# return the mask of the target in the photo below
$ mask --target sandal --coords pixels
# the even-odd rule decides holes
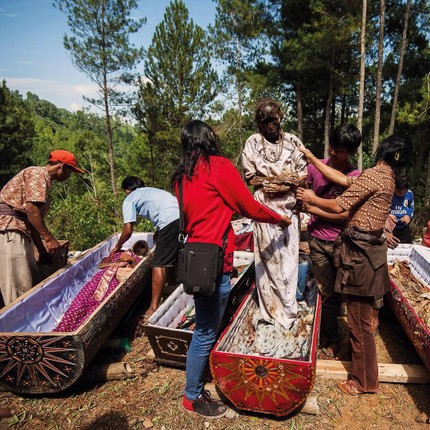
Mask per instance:
[[[335,352],[332,348],[328,347],[325,347],[321,349],[318,354],[318,359],[329,360],[339,361],[339,357],[337,355],[337,351]]]
[[[358,389],[355,385],[351,380],[346,380],[344,381],[339,381],[337,385],[340,390],[344,393],[351,396],[356,396],[360,395],[365,394],[365,393]]]

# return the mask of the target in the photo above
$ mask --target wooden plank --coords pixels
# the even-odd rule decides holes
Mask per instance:
[[[319,406],[317,402],[317,396],[310,394],[304,403],[297,410],[297,412],[313,415],[317,415],[319,412]],[[213,399],[220,400],[224,402],[228,403],[228,401],[217,389],[215,383],[205,383],[205,389],[209,390]]]
[[[404,364],[378,363],[379,378],[380,382],[391,383],[403,383],[430,384],[430,374],[424,365],[410,365]],[[347,361],[323,360],[317,360],[316,375],[323,378],[334,379],[345,379],[347,378],[351,368],[351,362]]]

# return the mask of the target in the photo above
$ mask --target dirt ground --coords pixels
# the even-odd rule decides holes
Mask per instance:
[[[220,420],[209,420],[192,415],[182,410],[181,403],[185,375],[182,369],[158,366],[151,357],[151,347],[145,335],[132,338],[136,331],[137,321],[142,310],[138,310],[128,324],[122,325],[112,336],[130,336],[132,352],[120,353],[116,350],[103,349],[96,357],[93,363],[103,363],[126,361],[132,366],[135,376],[129,379],[95,383],[79,382],[66,391],[55,395],[24,397],[7,392],[0,392],[0,406],[16,408],[17,416],[0,420],[0,429],[45,430],[124,430],[151,429],[162,430],[205,429],[253,430],[266,429],[272,430],[339,429],[395,429],[407,430],[430,429],[430,425],[418,421],[425,416],[430,416],[430,385],[382,383],[378,394],[355,397],[346,396],[336,388],[337,381],[317,377],[312,395],[317,397],[319,411],[317,415],[294,413],[287,417],[279,418],[233,410]],[[386,309],[381,316],[380,332],[377,337],[379,361],[385,363],[423,364],[390,310]]]

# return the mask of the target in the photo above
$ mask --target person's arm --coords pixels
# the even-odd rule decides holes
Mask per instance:
[[[38,244],[38,250],[43,252],[45,248],[47,252],[51,254],[55,252],[61,245],[49,231],[45,224],[41,211],[40,207],[43,203],[33,202],[27,202],[25,212],[33,228],[30,228],[33,240],[36,239],[35,241],[36,247]],[[40,237],[43,239],[45,246],[41,245]],[[37,233],[40,236],[38,240],[36,237]]]
[[[134,227],[133,223],[125,223],[123,229],[123,230],[117,243],[113,248],[110,253],[118,252],[120,251],[123,244],[129,240],[133,232]]]
[[[324,177],[330,182],[340,185],[345,188],[350,187],[352,179],[338,170],[331,167],[324,163],[313,154],[309,149],[305,148],[298,148],[298,150],[304,154],[309,163],[313,164],[317,170],[319,170]]]
[[[414,211],[414,197],[412,193],[413,192],[408,191],[408,197],[407,202],[408,200],[408,206],[403,208],[406,213],[399,221],[400,222],[406,225],[410,223],[413,217]]]
[[[301,188],[297,188],[296,195],[297,199],[302,201],[307,204],[314,206],[324,211],[332,213],[339,214],[343,213],[346,210],[341,206],[340,206],[336,199],[326,199],[316,196],[312,190]]]
[[[217,169],[211,170],[212,178],[214,185],[225,202],[231,209],[245,217],[252,219],[258,222],[264,222],[273,224],[288,223],[289,217],[286,215],[282,216],[255,200],[253,196],[247,188],[241,178],[239,173],[232,163],[228,159],[224,159],[223,163],[219,165]]]
[[[338,223],[343,222],[347,220],[349,215],[349,211],[345,211],[341,213],[332,213],[324,211],[321,209],[315,206],[304,203],[302,210],[303,211],[316,216],[327,221]]]

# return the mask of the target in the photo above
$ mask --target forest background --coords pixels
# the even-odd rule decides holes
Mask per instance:
[[[216,15],[213,25],[202,29],[190,18],[185,1],[173,0],[166,9],[163,20],[157,25],[148,50],[132,45],[128,38],[145,24],[145,20],[135,21],[130,16],[137,5],[136,0],[54,0],[53,6],[67,14],[68,30],[64,38],[64,47],[70,52],[74,65],[99,86],[98,96],[86,101],[101,110],[99,115],[90,108],[71,113],[29,92],[25,96],[9,89],[5,80],[0,85],[0,188],[21,169],[29,165],[44,165],[51,150],[61,148],[72,151],[88,174],[74,175],[66,183],[55,183],[51,190],[52,202],[47,221],[56,238],[70,240],[72,250],[84,250],[122,229],[121,205],[124,195],[119,191],[122,179],[130,174],[142,177],[147,185],[170,190],[170,178],[180,159],[180,128],[191,119],[203,119],[213,126],[220,138],[222,152],[240,168],[240,156],[246,138],[255,131],[254,108],[257,98],[268,96],[281,102],[285,115],[282,128],[299,136],[305,145],[321,157],[327,154],[329,133],[340,123],[353,122],[363,131],[363,144],[355,161],[361,169],[372,166],[372,155],[378,143],[386,136],[396,133],[409,137],[414,145],[413,165],[407,170],[415,196],[416,215],[412,225],[414,233],[419,237],[430,214],[430,3],[425,0],[248,0],[216,0]],[[141,222],[136,228],[147,231],[153,229],[149,222]]]

